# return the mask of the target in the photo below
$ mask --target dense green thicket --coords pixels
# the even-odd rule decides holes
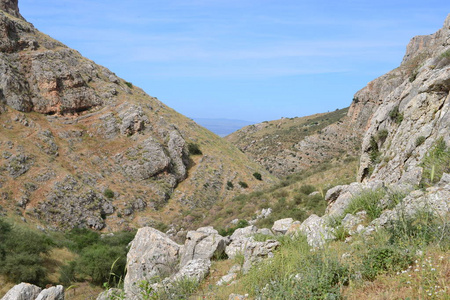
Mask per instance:
[[[127,247],[134,237],[135,232],[120,232],[102,236],[98,233],[87,229],[76,228],[64,234],[56,234],[48,235],[28,229],[15,226],[0,218],[0,274],[5,276],[10,281],[14,283],[26,282],[44,286],[49,283],[47,276],[51,267],[46,261],[52,248],[59,247],[65,247],[77,255],[75,260],[69,262],[60,268],[60,277],[59,282],[50,282],[54,284],[62,283],[67,286],[75,281],[86,280],[98,285],[106,283],[113,286],[119,283],[125,274]]]
[[[50,251],[52,243],[51,240],[42,234],[25,229],[13,226],[8,223],[4,220],[0,218],[0,274],[4,275],[14,283],[27,282],[39,285],[44,285],[48,271],[44,267],[44,259],[46,254]]]
[[[63,267],[60,273],[60,281],[69,285],[72,281],[86,280],[90,281],[94,284],[100,285],[107,282],[111,287],[117,284],[125,277],[126,256],[128,251],[127,246],[132,240],[135,234],[134,232],[118,232],[114,234],[101,236],[96,232],[85,229],[76,228],[65,234],[66,240],[65,245],[80,256],[77,259]]]

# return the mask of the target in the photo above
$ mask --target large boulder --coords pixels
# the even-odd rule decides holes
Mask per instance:
[[[27,300],[36,299],[41,291],[41,288],[38,287],[34,285],[26,283],[20,283],[9,290],[1,300]]]
[[[255,263],[262,261],[264,259],[273,257],[273,251],[279,247],[280,243],[275,240],[269,240],[262,242],[250,240],[246,245],[244,249],[244,263],[242,269],[243,273],[247,273]]]
[[[215,256],[220,257],[224,253],[226,245],[226,239],[217,233],[218,232],[211,227],[205,227],[197,229],[196,231],[189,231],[187,234],[184,247],[181,256],[180,266],[182,267],[186,265],[189,261],[196,259],[210,259]]]
[[[272,231],[275,233],[282,234],[284,235],[288,230],[294,221],[292,218],[284,218],[286,219],[282,219],[275,221],[273,226],[272,227]]]
[[[152,282],[156,277],[165,278],[177,272],[180,251],[182,247],[173,241],[165,234],[155,229],[148,227],[140,228],[132,242],[127,257],[127,272],[124,283],[124,288],[127,299],[137,299],[140,292],[139,285],[142,281]]]
[[[300,225],[297,232],[305,235],[307,239],[308,244],[312,247],[316,248],[324,245],[327,240],[331,240],[335,238],[332,232],[332,228],[328,227],[324,219],[314,214],[312,214]]]
[[[64,300],[64,287],[61,285],[59,285],[55,287],[50,287],[41,291],[36,300]]]

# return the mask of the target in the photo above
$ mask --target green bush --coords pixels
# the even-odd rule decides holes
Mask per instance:
[[[379,163],[381,153],[379,151],[378,144],[375,138],[375,137],[372,136],[370,139],[370,145],[369,156],[372,164],[376,164]]]
[[[131,89],[133,88],[133,84],[130,82],[126,82],[125,80],[125,84]]]
[[[315,190],[316,192],[316,188],[314,186],[310,185],[302,185],[299,190],[302,193],[306,195],[308,195],[314,192]]]
[[[188,143],[188,150],[190,155],[202,155],[202,151],[200,149],[199,145],[195,143]]]
[[[230,190],[234,188],[234,186],[232,182],[231,181],[227,181],[227,189],[229,189]]]
[[[262,175],[260,173],[256,172],[254,173],[253,174],[253,175],[256,179],[261,181],[262,179]]]
[[[403,121],[403,117],[404,118],[402,113],[400,113],[399,108],[399,106],[395,106],[389,113],[389,117],[396,123],[399,124]]]
[[[125,274],[126,258],[126,248],[119,246],[111,246],[103,244],[96,244],[83,249],[79,258],[76,262],[76,267],[75,269],[78,275],[83,279],[90,279],[93,284],[101,285],[102,284],[109,281],[112,273],[119,277],[123,278]]]
[[[448,147],[442,137],[437,140],[432,148],[428,152],[423,159],[421,165],[423,168],[421,183],[422,187],[430,186],[440,181],[441,178],[444,172],[446,173],[450,173],[450,147]]]
[[[111,189],[107,188],[103,193],[103,194],[106,198],[110,199],[114,198],[114,193]]]
[[[81,252],[81,250],[98,242],[101,236],[96,232],[85,228],[74,228],[66,233],[65,237],[67,241],[65,245],[72,251],[77,253]]]
[[[426,138],[424,136],[420,136],[416,139],[415,144],[416,148],[417,147],[421,145],[425,142]]]
[[[377,135],[377,139],[381,146],[382,145],[383,145],[388,136],[389,133],[388,132],[386,129],[381,129],[383,130],[378,131]]]
[[[363,278],[369,280],[373,280],[380,274],[388,272],[393,272],[400,271],[406,268],[413,262],[413,258],[412,254],[407,251],[394,246],[384,245],[376,247],[369,249],[367,254],[363,256],[362,261],[362,274]]]
[[[0,218],[0,274],[5,275],[11,281],[16,283],[27,282],[39,285],[44,285],[48,271],[44,266],[44,261],[45,255],[51,250],[52,241],[47,237],[42,234],[31,231],[31,230],[13,227]]]
[[[244,188],[248,188],[248,184],[246,182],[240,181],[238,182],[241,187]]]

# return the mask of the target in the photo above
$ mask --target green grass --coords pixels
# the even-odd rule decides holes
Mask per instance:
[[[365,191],[359,195],[352,198],[352,200],[344,211],[343,218],[347,213],[354,214],[361,211],[366,211],[369,221],[371,221],[377,218],[382,214],[383,208],[379,204],[381,199],[386,195],[386,191],[382,189],[376,190],[369,190]]]
[[[444,172],[446,173],[450,173],[450,147],[448,147],[442,137],[435,142],[433,146],[428,152],[423,159],[421,165],[423,168],[422,178],[420,183],[422,187],[427,187],[439,182]]]

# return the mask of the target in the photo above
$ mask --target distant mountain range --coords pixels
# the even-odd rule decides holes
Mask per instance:
[[[219,136],[224,137],[246,126],[254,124],[254,122],[246,121],[242,120],[226,119],[199,118],[198,118],[194,118],[193,120],[200,125],[206,128]]]

